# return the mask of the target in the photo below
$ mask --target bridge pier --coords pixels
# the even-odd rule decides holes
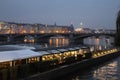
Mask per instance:
[[[36,42],[39,43],[49,43],[49,38],[40,38],[36,39]]]
[[[74,44],[77,44],[75,45],[80,44],[84,44],[84,40],[82,39],[76,39],[75,41],[74,39]]]
[[[73,45],[84,44],[83,42],[83,38],[79,38],[75,39],[75,36],[72,34],[70,34],[69,37],[69,41],[70,45]]]
[[[74,40],[73,34],[70,34],[69,37],[69,41],[70,45],[73,45],[75,41]]]
[[[7,43],[12,43],[13,41],[14,43],[13,38],[10,34],[10,36],[7,36],[7,41],[6,39]]]

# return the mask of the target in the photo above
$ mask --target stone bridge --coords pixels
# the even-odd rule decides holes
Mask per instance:
[[[62,36],[69,39],[70,43],[75,43],[73,42],[79,43],[83,43],[83,39],[89,37],[93,36],[98,37],[103,35],[113,37],[115,37],[115,33],[43,33],[45,34],[38,33],[32,34],[28,33],[30,34],[26,33],[28,34],[0,34],[0,41],[3,42],[12,42],[10,43],[17,42],[24,42],[25,37],[27,36],[28,37],[29,36],[34,38],[36,42],[48,42],[50,37]]]

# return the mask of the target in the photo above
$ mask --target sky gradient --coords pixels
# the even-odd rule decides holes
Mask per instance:
[[[92,28],[96,29],[97,28],[114,29],[116,28],[116,23],[115,25],[118,10],[120,10],[120,0],[0,0],[0,20],[3,21],[15,22],[30,23],[36,23],[49,24],[53,24],[56,22],[57,25],[69,25],[72,23],[74,24],[75,28],[79,27],[81,22],[83,23],[84,27]]]

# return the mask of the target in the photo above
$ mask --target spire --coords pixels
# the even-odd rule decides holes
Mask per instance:
[[[73,22],[71,20],[70,27],[73,27]]]
[[[54,25],[57,26],[55,21]]]
[[[83,28],[83,24],[84,23],[80,22],[80,27]]]
[[[45,27],[47,27],[47,24],[45,24]]]

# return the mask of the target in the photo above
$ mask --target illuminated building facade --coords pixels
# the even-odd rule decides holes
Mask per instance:
[[[52,25],[38,24],[26,24],[28,23],[24,24],[26,23],[21,23],[7,22],[0,22],[0,34],[18,34],[33,33],[69,33],[74,31],[74,26],[73,25],[67,26],[59,26],[55,24],[56,25]]]
[[[83,28],[81,27],[74,30],[76,31],[74,32],[79,33],[92,33],[93,31],[94,30],[87,28]]]
[[[58,64],[59,62],[60,64],[66,62],[67,60],[65,59],[72,57],[76,58],[74,59],[76,60],[80,58],[85,57],[85,56],[88,52],[90,55],[90,51],[89,48],[85,47],[84,48],[77,46],[79,47],[68,48],[64,48],[48,50],[40,51],[42,50],[36,51],[38,52],[31,50],[32,49],[34,49],[34,47],[31,47],[32,48],[28,47],[24,46],[25,47],[14,45],[16,46],[10,45],[5,45],[1,47],[0,48],[0,69],[8,68],[10,67],[19,66],[25,64],[44,61],[49,61],[58,60]],[[81,57],[80,56],[81,54]]]
[[[74,26],[73,25],[67,26],[59,26],[55,24],[56,25],[46,25],[40,24],[36,24],[38,28],[39,32],[38,30],[38,33],[69,33],[74,31]]]

